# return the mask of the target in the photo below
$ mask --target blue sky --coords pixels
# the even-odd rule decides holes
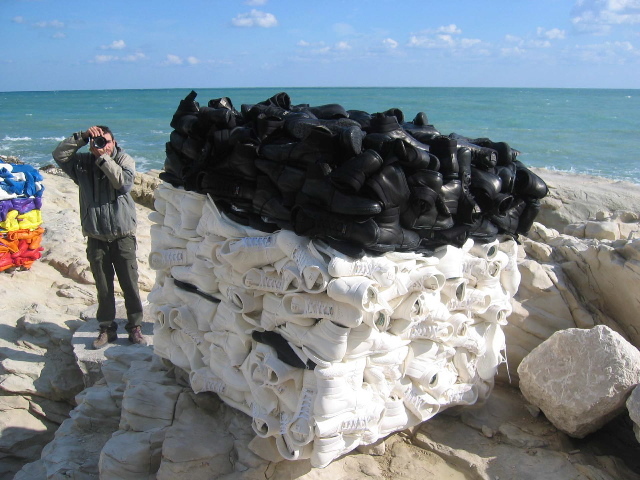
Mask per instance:
[[[66,0],[0,0],[0,91],[113,89],[128,88],[192,88],[353,86],[424,86],[640,88],[640,0],[268,0],[157,0],[153,2],[112,0],[101,2]]]

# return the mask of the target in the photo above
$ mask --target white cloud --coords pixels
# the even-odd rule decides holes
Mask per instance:
[[[610,33],[612,26],[627,25],[634,25],[640,23],[640,0],[577,0],[572,11],[571,21],[576,30],[588,33],[603,34]]]
[[[248,13],[242,13],[232,19],[232,25],[239,27],[257,27],[268,28],[277,26],[278,22],[276,18],[273,14],[264,12],[254,9],[253,9]]]
[[[411,47],[457,51],[471,49],[481,45],[483,43],[480,39],[460,37],[463,31],[454,24],[441,26],[436,29],[431,29],[425,30],[417,34],[411,36],[407,45]]]
[[[323,41],[311,43],[306,41],[301,40],[296,45],[305,49],[305,55],[320,55],[322,56],[332,54],[336,54],[339,52],[345,52],[353,49],[352,45],[349,42],[343,41],[338,42],[333,45],[328,45]]]
[[[459,41],[460,48],[461,47],[465,49],[470,48],[471,48],[476,45],[481,43],[481,40],[477,39],[472,39],[464,38]]]
[[[98,63],[121,62],[132,63],[137,62],[141,60],[146,59],[146,55],[140,52],[127,55],[120,57],[120,56],[104,54],[98,55],[95,56],[91,63]]]
[[[609,0],[609,5],[611,9],[616,11],[620,10],[629,9],[640,9],[640,0]]]
[[[547,30],[541,27],[538,27],[536,32],[537,38],[533,38],[529,37],[525,38],[509,34],[505,35],[504,40],[507,44],[515,45],[512,47],[505,47],[502,51],[503,55],[521,55],[528,49],[550,48],[552,44],[549,39],[563,39],[565,34],[564,31],[557,29]]]
[[[454,41],[452,36],[450,35],[437,35],[437,37],[440,41],[446,45],[450,46],[454,46],[455,45],[455,41]]]
[[[92,63],[106,63],[114,61],[118,59],[118,57],[117,56],[107,55],[96,55]]]
[[[440,33],[453,34],[461,34],[462,32],[455,24],[451,24],[447,26],[442,26],[437,29],[436,32]]]
[[[172,54],[167,54],[166,58],[163,64],[166,65],[181,65],[184,63],[183,62],[182,58],[176,55]]]
[[[25,23],[25,21],[24,17],[20,16],[17,16],[12,18],[12,22],[15,23],[21,24]]]
[[[615,64],[620,65],[624,64],[629,60],[637,61],[640,54],[633,46],[630,42],[622,41],[624,42],[604,42],[604,43],[579,46],[576,49],[578,57],[584,61],[599,64]]]
[[[33,26],[40,28],[64,28],[64,23],[58,20],[54,20],[50,21],[42,21],[34,23]]]
[[[146,58],[146,55],[140,52],[136,53],[124,56],[122,59],[125,62],[130,62],[128,63],[136,62],[142,60]]]
[[[110,44],[101,46],[100,48],[104,50],[121,50],[125,48],[126,44],[124,40],[115,40]]]
[[[178,66],[187,64],[191,66],[196,65],[202,63],[211,63],[210,61],[204,62],[198,58],[194,56],[188,56],[184,59],[178,55],[172,54],[167,54],[165,59],[162,63],[163,66]]]
[[[535,48],[550,48],[552,45],[550,41],[546,40],[531,40],[528,44],[528,46]]]
[[[416,34],[422,36],[427,36],[437,34],[460,35],[463,31],[453,23],[448,25],[440,26],[434,29],[433,28],[422,30]]]
[[[398,47],[399,43],[393,39],[391,38],[385,38],[382,43],[387,47],[392,49],[396,49]]]
[[[545,38],[551,40],[560,40],[564,39],[566,35],[566,31],[556,28],[548,30],[538,26],[537,31],[538,38],[539,37]]]
[[[62,32],[57,32],[52,35],[52,38],[57,39],[61,39],[66,38],[66,34]]]
[[[526,51],[520,47],[516,46],[517,47],[503,48],[500,51],[502,56],[510,57],[517,56],[522,56],[524,55]]]
[[[261,6],[266,4],[267,2],[267,0],[247,0],[243,3],[250,6]]]
[[[456,38],[449,34],[440,34],[432,37],[424,35],[414,35],[409,38],[408,46],[412,47],[436,49],[469,49],[481,44],[483,42],[479,39],[463,38]]]
[[[422,36],[418,36],[414,35],[409,38],[408,46],[413,47],[419,47],[434,48],[436,45],[435,41],[429,38]]]

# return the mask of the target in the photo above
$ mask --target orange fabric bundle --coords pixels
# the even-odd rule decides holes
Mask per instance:
[[[18,241],[5,238],[4,237],[0,235],[0,253],[8,252],[13,253],[17,252],[18,250]]]
[[[13,240],[25,240],[32,245],[28,248],[35,249],[39,248],[42,240],[42,236],[45,230],[43,227],[39,227],[34,230],[26,230],[24,229],[8,232],[5,234],[8,239]]]
[[[8,232],[5,234],[8,239],[12,240],[29,239],[41,234],[45,231],[43,227],[39,227],[33,230],[23,229]]]

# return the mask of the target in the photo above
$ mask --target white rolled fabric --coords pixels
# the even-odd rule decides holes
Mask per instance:
[[[257,290],[263,292],[269,292],[282,294],[289,293],[293,293],[302,291],[298,278],[290,269],[285,269],[279,272],[275,267],[269,266],[265,266],[260,268],[251,268],[243,275],[242,280],[243,285],[248,289]]]
[[[181,298],[184,305],[188,306],[197,325],[197,329],[203,332],[210,331],[212,328],[212,322],[220,302],[213,301],[195,293],[176,287],[175,293]]]
[[[230,331],[211,331],[204,334],[205,340],[223,349],[229,361],[229,364],[235,366],[240,366],[249,354],[251,350],[251,342],[247,340],[247,338]]]
[[[440,403],[434,397],[417,386],[413,384],[409,377],[403,377],[400,381],[396,382],[394,389],[402,398],[405,406],[409,410],[423,422],[435,416],[440,410]]]
[[[223,265],[217,257],[217,253],[226,240],[224,237],[217,235],[210,234],[205,237],[199,242],[197,251],[195,253],[196,257],[205,260],[213,267],[221,266]]]
[[[292,318],[302,317],[304,318],[327,319],[342,326],[351,328],[359,326],[363,320],[363,311],[349,304],[333,300],[325,293],[312,294],[308,293],[291,293],[283,296],[281,306],[285,311],[285,316]]]
[[[209,367],[213,373],[221,379],[228,385],[237,391],[250,392],[250,388],[244,375],[239,367],[231,364],[224,349],[218,345],[211,343],[213,344],[209,344]]]
[[[172,341],[183,353],[187,360],[188,364],[187,368],[181,367],[188,372],[204,367],[205,365],[202,353],[198,347],[198,343],[202,343],[201,337],[189,335],[184,330],[173,330],[171,337]]]
[[[466,297],[466,290],[468,282],[467,278],[459,277],[447,279],[443,287],[440,292],[442,298],[445,304],[450,300],[460,301],[464,301]]]
[[[189,240],[175,236],[169,227],[157,224],[152,224],[150,228],[151,244],[151,250],[156,250],[176,248],[185,248]]]
[[[257,268],[273,264],[286,256],[278,244],[277,239],[282,231],[273,234],[264,236],[246,237],[239,239],[229,239],[224,242],[222,246],[217,252],[217,256],[220,261],[229,264],[238,272],[243,274],[252,268]]]
[[[228,331],[233,332],[241,337],[244,342],[251,342],[251,333],[253,330],[253,325],[247,322],[239,312],[235,311],[228,300],[222,300],[219,304],[211,324],[211,330],[220,332],[223,331]]]
[[[391,308],[370,312],[365,312],[363,315],[363,324],[364,324],[380,332],[386,332],[389,328],[391,324]]]
[[[474,288],[466,288],[466,292],[465,299],[461,301],[454,299],[449,300],[446,305],[449,310],[454,311],[469,311],[474,314],[486,312],[492,301],[492,298],[490,293]]]
[[[352,276],[331,279],[327,287],[327,293],[329,297],[337,301],[347,303],[366,312],[371,312],[383,310],[390,310],[388,303],[381,299],[379,293],[376,282],[368,277],[362,276]]]
[[[477,330],[478,334],[482,335],[485,341],[486,351],[482,356],[478,357],[477,366],[478,375],[484,380],[489,380],[494,378],[497,372],[498,366],[506,361],[506,354],[502,353],[506,351],[506,342],[504,333],[501,327],[496,323],[486,323],[474,325]]]
[[[163,284],[156,283],[151,292],[147,295],[147,300],[151,303],[159,305],[178,305],[182,303],[182,299],[177,295],[176,290],[177,288],[172,277],[166,277]]]
[[[155,322],[160,327],[169,326],[169,315],[174,306],[169,304],[162,305],[156,304],[151,304],[150,312]]]
[[[195,286],[199,290],[208,294],[213,294],[219,292],[218,285],[218,278],[214,273],[213,269],[203,260],[196,258],[192,265],[179,265],[171,267],[171,275],[176,279]]]
[[[245,398],[243,392],[233,390],[230,386],[226,385],[220,378],[216,377],[208,367],[202,367],[189,373],[189,380],[192,388],[195,393],[208,392],[216,393],[224,399],[228,398],[237,403],[244,403]]]
[[[474,244],[472,239],[468,239],[461,248],[456,247],[452,245],[447,245],[437,248],[434,252],[434,256],[440,260],[436,268],[442,272],[446,279],[461,277],[463,277],[463,268],[462,268],[464,256],[466,253],[470,251]]]
[[[223,281],[220,281],[218,285],[221,294],[229,301],[228,304],[236,313],[247,313],[262,310],[263,301],[262,297],[262,293],[233,285]]]
[[[499,239],[496,239],[491,242],[485,243],[474,243],[472,247],[468,250],[471,254],[488,260],[492,260],[498,252]]]
[[[359,276],[366,276],[377,282],[382,290],[391,287],[396,280],[396,276],[399,272],[398,266],[391,260],[385,256],[377,257],[364,256],[362,259],[354,259],[334,251],[331,259],[328,265],[328,270],[331,276],[336,277]]]
[[[502,285],[511,297],[515,296],[521,281],[521,275],[518,266],[518,255],[519,249],[518,245],[514,240],[510,239],[500,244],[500,251],[496,258],[499,261],[504,262],[504,257],[501,256],[501,252],[505,254],[507,258],[506,264],[503,263],[503,267],[500,275]]]
[[[203,208],[206,196],[192,191],[181,190],[181,196],[177,206],[181,216],[182,228],[191,231],[196,231],[199,221],[202,216]]]
[[[287,257],[293,260],[301,273],[303,280],[301,288],[310,293],[318,293],[326,290],[330,278],[326,261],[313,245],[311,241],[306,237],[300,237],[293,232],[288,230],[282,230],[277,237],[277,244]]]

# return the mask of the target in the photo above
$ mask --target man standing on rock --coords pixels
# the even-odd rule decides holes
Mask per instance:
[[[134,344],[146,344],[141,329],[143,310],[138,287],[138,267],[136,255],[136,209],[130,193],[135,178],[135,161],[118,146],[110,129],[105,126],[93,126],[85,131],[75,133],[61,142],[53,152],[53,158],[60,167],[78,186],[82,232],[87,238],[87,256],[96,284],[98,300],[97,319],[99,323],[99,337],[92,343],[95,350],[117,340],[117,330],[114,285],[114,271],[123,292],[128,321],[126,327],[129,334],[129,341]],[[79,148],[89,144],[90,153],[78,153]]]

